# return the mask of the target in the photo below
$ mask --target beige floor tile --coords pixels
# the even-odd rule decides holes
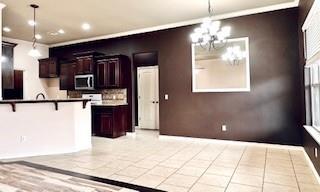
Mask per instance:
[[[210,166],[206,171],[206,173],[218,175],[229,176],[231,177],[233,174],[235,170],[234,168],[226,167],[225,167],[214,165]]]
[[[197,183],[191,188],[190,192],[224,192],[225,190],[225,188],[221,187],[217,187],[212,185],[208,185],[199,183]]]
[[[281,185],[274,184],[268,183],[264,183],[263,187],[263,191],[266,192],[299,192],[299,189],[296,187],[292,187]]]
[[[308,167],[310,166],[297,165],[294,165],[294,167],[295,173],[300,174],[313,174],[312,170]]]
[[[298,183],[313,184],[319,184],[316,178],[313,174],[301,174],[297,173],[296,175],[298,182]]]
[[[128,161],[121,160],[117,160],[106,164],[105,166],[110,168],[119,169],[123,169],[133,164],[132,162]]]
[[[173,168],[165,167],[161,166],[157,166],[147,172],[150,174],[155,175],[163,177],[168,177],[173,174],[173,173],[177,171],[177,169]]]
[[[120,171],[119,171],[115,174],[120,175],[121,175],[129,177],[136,178],[142,175],[148,171],[148,169],[140,168],[134,166],[130,166],[126,168]]]
[[[227,192],[262,192],[262,187],[256,187],[244,185],[238,184],[230,183],[226,191]]]
[[[172,185],[164,184],[162,184],[160,185],[156,188],[164,191],[173,192],[188,192],[189,190],[189,188],[180,187]]]
[[[134,163],[134,166],[142,168],[151,169],[157,165],[158,164],[160,163],[156,161],[147,160],[143,160],[141,161],[140,161],[136,163]]]
[[[177,171],[178,174],[192,176],[199,177],[205,172],[206,168],[202,168],[189,166],[184,166]]]
[[[297,187],[297,184],[296,177],[292,176],[279,175],[273,174],[265,174],[264,181],[268,183],[278,184],[280,185],[284,185],[293,187]]]
[[[280,175],[295,176],[295,172],[293,168],[291,167],[277,166],[273,166],[267,165],[265,171],[266,174],[275,174]]]
[[[106,167],[101,167],[103,168],[94,169],[96,170],[91,170],[86,174],[90,175],[103,178],[107,178],[112,175],[119,171],[119,169],[110,168]]]
[[[159,164],[158,165],[166,167],[175,168],[177,169],[181,167],[186,163],[185,161],[177,160],[167,159],[169,160],[166,160],[162,162]]]
[[[197,177],[189,176],[177,174],[173,174],[164,181],[164,184],[166,184],[182,187],[186,188],[190,188],[196,181],[199,178]]]
[[[243,174],[254,175],[262,177],[264,173],[264,169],[262,168],[247,166],[243,165],[239,165],[237,168],[235,173],[239,174]]]
[[[195,160],[192,160],[186,163],[185,165],[188,166],[203,168],[208,168],[212,162],[213,161],[199,160],[193,159]]]
[[[227,187],[228,184],[230,180],[230,177],[218,175],[210,174],[205,173],[203,176],[202,175],[198,181],[198,183],[204,184],[211,185],[219,187],[223,187],[223,188]]]
[[[164,177],[157,176],[155,175],[145,174],[132,181],[133,184],[144,186],[152,188],[154,188],[163,182],[166,178]]]
[[[243,174],[234,174],[231,180],[231,183],[233,183],[247,185],[258,187],[262,187],[263,181],[263,177],[253,175]]]
[[[302,192],[320,192],[320,185],[307,184],[301,183],[299,184],[300,190]]]

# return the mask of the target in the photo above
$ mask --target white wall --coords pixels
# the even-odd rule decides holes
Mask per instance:
[[[59,78],[51,79],[39,79],[39,64],[38,59],[30,56],[28,54],[32,46],[32,42],[20,40],[4,37],[3,40],[9,42],[18,44],[14,49],[14,69],[19,70],[24,70],[24,99],[34,99],[36,95],[41,92],[45,94],[47,98],[66,98],[67,96],[66,91],[59,91]],[[41,54],[41,58],[47,58],[49,55],[49,46],[41,44],[37,44],[37,48]]]
[[[58,103],[59,110],[56,111],[53,103],[43,103],[21,104],[16,104],[16,112],[12,112],[12,109],[10,105],[0,105],[0,120],[1,124],[0,129],[0,161],[3,159],[53,154],[70,153],[91,148],[91,104],[87,102],[87,106],[84,110],[82,106],[82,101],[77,102]]]

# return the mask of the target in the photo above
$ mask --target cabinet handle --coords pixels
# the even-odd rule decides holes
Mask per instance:
[[[154,104],[157,102],[153,101],[151,102]]]

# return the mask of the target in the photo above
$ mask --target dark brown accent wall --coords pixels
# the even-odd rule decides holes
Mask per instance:
[[[247,141],[301,145],[303,119],[302,86],[301,70],[299,66],[298,31],[298,9],[295,8],[223,20],[221,25],[231,25],[233,38],[249,36],[250,49],[251,93],[192,93],[191,46],[189,35],[195,26],[189,26],[141,34],[124,37],[53,48],[50,49],[50,56],[65,58],[71,57],[74,52],[93,50],[108,54],[124,54],[132,57],[132,53],[154,51],[158,52],[160,86],[160,133],[164,135],[187,136],[205,138],[212,138]],[[227,124],[228,132],[221,132],[221,124]],[[169,94],[169,101],[164,100],[164,94]]]

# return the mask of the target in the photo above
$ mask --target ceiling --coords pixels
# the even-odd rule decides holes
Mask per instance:
[[[40,7],[37,11],[37,32],[44,37],[38,42],[46,44],[54,44],[63,42],[119,33],[169,24],[191,20],[202,18],[207,16],[207,0],[0,0],[0,2],[6,5],[3,11],[3,26],[7,26],[11,28],[11,32],[3,32],[3,36],[30,41],[32,40],[32,27],[28,25],[27,21],[33,18],[33,11],[28,5],[36,2]],[[212,0],[215,15],[226,14],[245,10],[296,2],[295,0]],[[89,23],[92,28],[88,31],[83,31],[80,26],[85,22]],[[57,31],[62,28],[66,34],[55,36],[49,35],[49,33]]]

